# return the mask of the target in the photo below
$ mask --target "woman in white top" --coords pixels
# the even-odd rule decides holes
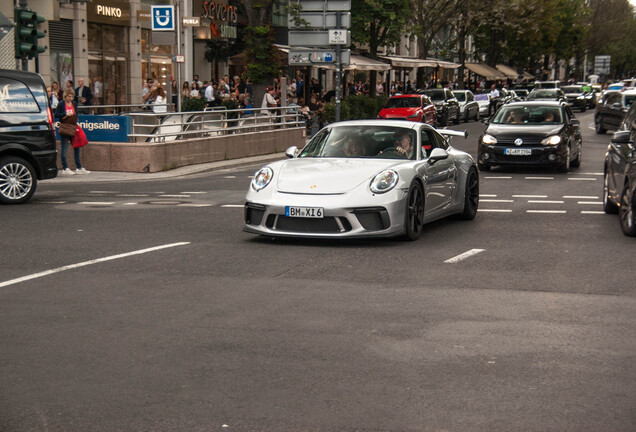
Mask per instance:
[[[157,87],[153,92],[154,94],[153,111],[156,113],[167,113],[167,102],[165,90],[161,87]]]
[[[200,92],[198,83],[194,82],[193,81],[190,93],[190,97],[193,98],[199,98],[200,96]]]

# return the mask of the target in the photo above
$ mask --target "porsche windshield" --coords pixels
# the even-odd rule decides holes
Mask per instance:
[[[367,125],[361,126],[334,127],[320,131],[305,147],[299,155],[300,159],[304,157],[327,158],[371,158],[394,159],[414,159],[416,140],[415,132],[409,128],[382,126],[371,126]]]
[[[388,100],[384,108],[390,109],[399,108],[416,108],[420,107],[421,103],[419,97],[401,97],[397,98],[392,98]]]
[[[530,107],[518,106],[503,106],[497,113],[492,122],[494,124],[527,125],[547,125],[562,124],[563,122],[560,108],[556,106],[534,106]]]

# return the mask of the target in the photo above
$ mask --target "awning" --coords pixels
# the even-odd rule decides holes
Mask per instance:
[[[520,74],[514,69],[508,66],[502,64],[498,64],[495,68],[507,76],[508,78],[517,79],[520,77]]]
[[[526,80],[530,80],[535,79],[535,76],[525,71],[524,71],[523,75],[523,79]]]
[[[464,66],[476,74],[481,76],[488,80],[506,79],[507,77],[503,74],[497,70],[485,64],[479,63],[466,63]]]
[[[437,68],[435,67],[450,68],[458,68],[459,64],[454,63],[431,58],[423,59],[412,57],[390,56],[379,56],[380,58],[385,59],[390,61],[392,66],[398,68],[405,68],[428,67]]]
[[[379,71],[387,71],[391,69],[391,65],[386,63],[368,58],[363,56],[351,54],[350,57],[350,64],[342,67],[345,70],[353,70],[368,71],[372,70]],[[316,64],[312,65],[319,68],[335,70],[336,67],[334,63],[328,64]]]

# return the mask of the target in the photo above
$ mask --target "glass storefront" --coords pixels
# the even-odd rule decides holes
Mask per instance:
[[[123,27],[89,23],[88,28],[89,63],[89,81],[93,96],[93,105],[124,105],[129,103],[128,87],[129,67],[127,57],[123,54],[127,52],[128,28]]]
[[[172,56],[174,52],[174,46],[152,44],[152,32],[148,29],[143,29],[141,42],[142,64],[142,76],[144,79],[151,78],[159,82],[164,89],[167,89],[170,79],[175,76],[173,68]]]

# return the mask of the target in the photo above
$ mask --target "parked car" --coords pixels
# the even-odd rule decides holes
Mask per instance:
[[[489,100],[488,93],[478,93],[474,95],[477,102],[479,106],[479,111],[480,117],[487,117],[488,115],[489,105],[490,101]]]
[[[442,89],[428,89],[423,91],[424,94],[430,97],[434,104],[437,110],[437,124],[441,126],[447,126],[451,120],[458,125],[461,120],[461,115],[458,101],[457,100],[450,89],[444,88]]]
[[[407,95],[397,95],[390,98],[378,114],[378,119],[402,119],[416,122],[420,122],[434,125],[437,117],[437,111],[434,104],[428,96],[423,94],[411,94]]]
[[[497,110],[502,106],[508,103],[521,100],[517,97],[517,96],[515,92],[513,90],[509,90],[505,88],[500,88],[499,90],[500,96],[497,102],[496,106],[496,110]]]
[[[475,95],[469,90],[454,90],[453,92],[458,102],[460,107],[461,117],[464,121],[468,122],[470,119],[474,119],[475,121],[479,121],[480,113],[480,107],[478,103],[475,99]]]
[[[525,100],[525,99],[529,93],[529,89],[517,88],[514,91],[519,99],[520,100]]]
[[[562,91],[566,94],[565,95],[567,101],[573,109],[579,109],[582,113],[586,111],[588,105],[588,101],[582,86],[578,85],[569,85],[562,87]]]
[[[594,120],[596,133],[603,134],[608,130],[618,130],[622,123],[630,107],[636,99],[636,90],[628,90],[624,91],[612,91],[606,92],[601,102],[597,104]]]
[[[540,100],[562,101],[565,102],[566,100],[565,93],[559,88],[534,88],[528,95],[525,100],[527,101]]]
[[[636,236],[636,149],[635,145],[636,131],[636,104],[633,104],[626,118],[628,129],[619,131],[614,134],[608,148],[605,158],[603,198],[603,207],[606,213],[613,214],[619,213],[619,223],[625,235]]]
[[[12,70],[0,70],[0,204],[20,204],[29,200],[33,195],[37,187],[38,180],[52,178],[57,175],[57,155],[53,116],[44,81],[39,74]]]
[[[480,169],[487,171],[493,166],[549,166],[556,167],[563,172],[568,172],[571,166],[577,167],[581,165],[582,151],[582,141],[579,121],[575,118],[570,106],[566,102],[548,101],[524,101],[506,104],[498,111],[478,141],[478,164]]]
[[[405,236],[409,240],[415,240],[420,236],[424,224],[443,217],[456,214],[468,221],[476,216],[479,199],[479,178],[476,164],[472,156],[451,146],[447,137],[457,135],[465,137],[465,133],[451,130],[438,130],[426,124],[392,120],[358,120],[331,124],[324,128],[300,151],[295,146],[286,150],[289,159],[268,164],[256,172],[245,198],[244,231],[267,236],[341,238]]]

